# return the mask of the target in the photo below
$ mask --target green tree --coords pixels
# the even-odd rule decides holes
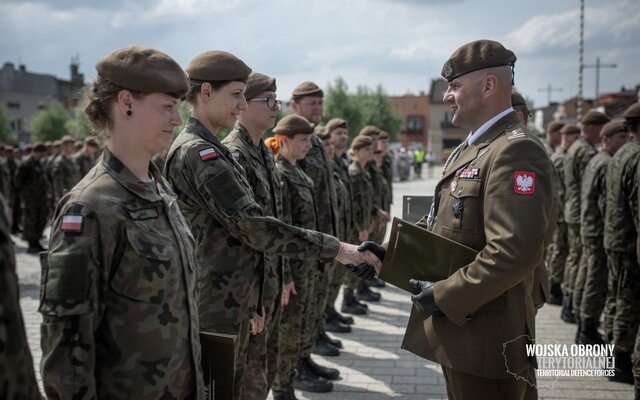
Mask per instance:
[[[353,95],[348,94],[348,86],[342,77],[337,77],[333,84],[329,84],[326,93],[324,100],[324,115],[323,122],[325,123],[334,118],[340,118],[345,119],[348,123],[349,138],[355,137],[361,128],[365,125],[363,121],[364,120],[363,113]]]
[[[71,135],[78,139],[83,139],[87,137],[95,134],[84,111],[84,102],[75,107],[71,111],[71,115],[69,119],[65,122],[65,127],[67,132]]]
[[[67,121],[70,119],[70,112],[60,103],[56,101],[48,104],[44,109],[40,111],[33,117],[32,124],[32,129],[35,140],[46,141],[51,141],[59,139],[68,133],[66,126]]]
[[[11,119],[3,105],[0,105],[0,143],[8,144],[14,146],[18,144],[17,136],[12,130],[10,125],[11,123]]]

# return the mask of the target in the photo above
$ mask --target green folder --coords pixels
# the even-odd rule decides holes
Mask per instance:
[[[236,335],[201,331],[200,333],[201,353],[201,359],[205,388],[205,398],[219,400],[233,400],[234,396],[234,383]]]
[[[385,258],[379,278],[393,285],[412,293],[417,293],[417,290],[409,285],[409,279],[428,280],[434,282],[445,279],[458,269],[471,263],[475,258],[478,252],[471,248],[429,231],[416,225],[398,218],[394,218]]]

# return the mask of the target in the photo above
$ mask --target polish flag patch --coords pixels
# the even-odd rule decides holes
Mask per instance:
[[[232,157],[237,161],[241,160],[240,159],[240,153],[239,151],[235,151],[231,153]]]
[[[517,194],[526,195],[530,195],[534,193],[535,189],[535,173],[526,171],[514,171],[514,192]]]
[[[63,215],[61,223],[61,230],[65,232],[82,232],[83,218],[85,218],[81,215]]]
[[[199,155],[202,161],[205,161],[218,158],[218,154],[215,148],[214,147],[210,147],[199,151]]]

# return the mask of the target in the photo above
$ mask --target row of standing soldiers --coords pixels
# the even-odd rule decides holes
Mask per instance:
[[[559,199],[562,204],[553,241],[547,250],[547,262],[550,272],[550,303],[562,305],[561,319],[578,325],[575,341],[581,344],[599,344],[610,343],[615,345],[615,375],[609,379],[630,383],[635,383],[637,391],[640,377],[640,335],[637,330],[640,323],[640,268],[638,262],[640,255],[637,239],[640,228],[638,205],[640,170],[640,103],[635,103],[625,111],[622,118],[612,120],[603,113],[591,111],[582,118],[580,127],[559,121],[552,122],[546,130],[550,156],[560,177]],[[599,333],[600,317],[604,315],[604,336]]]
[[[54,142],[40,143],[25,146],[23,152],[11,146],[0,144],[0,193],[5,198],[8,215],[12,217],[11,234],[22,233],[22,237],[29,244],[28,253],[37,253],[44,250],[40,242],[48,219],[52,215],[58,200],[79,181],[94,166],[99,147],[97,140],[93,137],[88,137],[82,142],[78,142],[70,136],[66,136]]]

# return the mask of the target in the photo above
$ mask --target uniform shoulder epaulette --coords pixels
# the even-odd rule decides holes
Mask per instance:
[[[507,130],[506,133],[508,141],[516,139],[525,138],[526,136],[525,132],[521,127],[517,127],[519,128]]]

